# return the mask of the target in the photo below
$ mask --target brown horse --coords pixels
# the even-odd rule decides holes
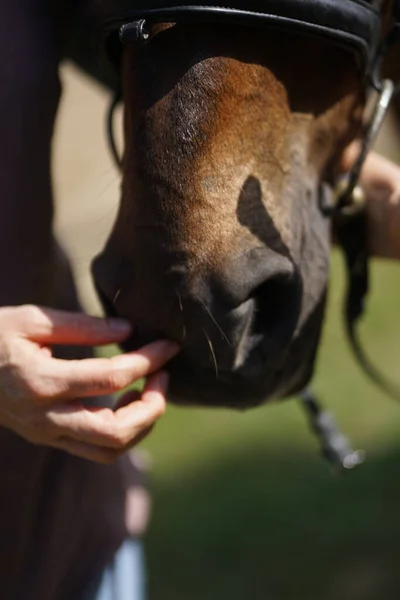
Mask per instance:
[[[243,27],[232,24],[177,23],[152,25],[146,44],[126,44],[122,58],[122,76],[125,111],[125,144],[122,193],[119,215],[104,251],[94,263],[95,281],[108,313],[128,317],[136,326],[130,349],[162,335],[179,341],[183,352],[171,365],[172,380],[171,395],[175,401],[244,407],[299,391],[310,379],[322,326],[329,271],[330,224],[319,209],[322,184],[334,184],[337,163],[344,148],[359,133],[366,96],[364,75],[356,54],[326,39],[291,30]],[[389,21],[393,5],[390,0],[379,3],[383,26]]]

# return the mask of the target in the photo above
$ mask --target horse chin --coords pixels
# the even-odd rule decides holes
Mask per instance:
[[[175,404],[182,405],[205,406],[219,408],[230,408],[242,410],[258,406],[280,395],[280,389],[279,382],[273,380],[269,381],[262,377],[249,379],[241,374],[221,374],[218,379],[212,373],[200,372],[193,376],[193,372],[186,371],[183,375],[177,366],[171,365],[170,370],[171,380],[168,401]]]
[[[272,369],[266,364],[263,368],[248,364],[244,365],[241,369],[230,372],[218,372],[202,369],[198,369],[189,364],[183,355],[171,362],[168,368],[170,376],[170,387],[167,401],[181,405],[191,405],[226,408],[246,409],[258,406],[268,401],[288,396],[302,389],[306,384],[312,372],[312,364],[292,365],[288,362],[282,365],[279,370]]]
[[[286,352],[278,360],[271,355],[266,356],[263,345],[263,340],[259,338],[249,339],[247,353],[240,366],[222,369],[216,365],[207,367],[195,360],[194,354],[183,351],[164,368],[170,374],[170,384],[168,394],[168,401],[174,404],[186,406],[202,406],[220,408],[231,408],[241,410],[255,407],[270,401],[287,397],[299,392],[306,386],[312,377],[316,355],[321,333],[325,304],[325,295],[314,309],[310,317],[300,324],[296,333],[288,345]],[[135,350],[157,338],[154,332],[137,334],[121,346],[125,352]]]

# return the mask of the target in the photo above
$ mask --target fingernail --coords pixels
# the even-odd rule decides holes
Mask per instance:
[[[113,318],[108,320],[108,325],[111,332],[118,335],[123,335],[123,334],[127,335],[131,333],[132,329],[132,327],[128,320],[121,319],[117,319]]]

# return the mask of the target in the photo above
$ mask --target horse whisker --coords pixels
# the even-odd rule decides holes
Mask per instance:
[[[98,201],[112,186],[118,182],[118,176],[113,176],[111,180],[106,184],[103,187],[96,195],[94,198],[94,201]]]
[[[113,302],[114,307],[116,306],[116,302],[117,302],[119,297],[121,293],[121,288],[119,288],[116,293],[114,297],[112,302]]]
[[[217,379],[219,379],[219,370],[217,361],[214,349],[211,340],[208,335],[205,329],[203,327],[203,332],[206,338],[210,351],[213,361],[215,370],[216,378]]]
[[[179,293],[177,292],[176,291],[176,296],[177,296],[180,309],[180,310],[182,314],[182,341],[185,340],[186,336],[187,333],[186,328],[184,321],[183,314],[184,313],[183,308],[183,304],[182,299]]]
[[[176,293],[178,300],[180,309],[183,314],[183,305],[181,297],[179,293],[177,291]]]
[[[220,332],[222,336],[228,344],[231,348],[233,346],[232,345],[230,341],[221,327],[212,314],[210,310],[201,299],[199,301],[202,305]]]

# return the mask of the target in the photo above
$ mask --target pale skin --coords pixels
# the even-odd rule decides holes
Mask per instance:
[[[165,411],[168,377],[161,369],[178,351],[176,344],[166,341],[155,342],[134,353],[123,354],[112,358],[100,358],[77,360],[61,360],[52,357],[51,346],[55,344],[70,344],[94,346],[120,342],[130,335],[130,327],[127,322],[103,319],[31,306],[0,308],[0,424],[20,435],[29,442],[61,449],[83,458],[106,464],[111,463],[145,436]],[[148,378],[143,394],[128,393],[121,398],[116,409],[84,406],[81,399],[120,391],[143,376]]]
[[[91,317],[83,314],[67,312],[27,305],[0,308],[0,425],[13,431],[29,442],[61,449],[80,457],[104,464],[111,463],[146,436],[165,411],[168,376],[160,369],[180,351],[177,345],[166,340],[153,343],[134,353],[122,354],[112,358],[95,358],[76,360],[62,360],[52,357],[51,346],[66,344],[96,346],[121,342],[131,334],[131,327],[126,321]],[[366,193],[370,218],[370,248],[373,255],[400,260],[400,168],[373,152],[368,158],[360,182]],[[127,392],[121,399],[115,409],[84,406],[82,399],[121,391],[135,381],[144,377],[148,379],[142,394]],[[342,168],[347,170],[356,156],[357,147],[354,143],[343,155]]]
[[[369,226],[369,248],[372,256],[391,259],[400,260],[400,168],[394,163],[375,153],[371,153],[367,159],[361,177],[360,183],[366,194]],[[343,156],[341,167],[344,171],[348,170],[356,158],[358,150],[357,144],[353,143],[346,151]]]

